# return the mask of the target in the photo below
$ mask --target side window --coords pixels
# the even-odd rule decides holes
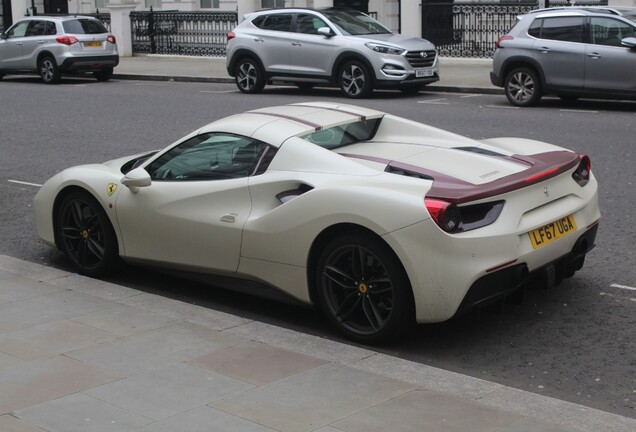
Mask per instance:
[[[557,17],[553,18],[544,18],[541,34],[541,38],[546,39],[571,42],[582,42],[585,17]]]
[[[24,21],[17,24],[12,28],[8,31],[7,36],[9,38],[19,37],[23,37],[26,35],[28,26],[29,26],[30,21]]]
[[[283,31],[287,32],[291,31],[292,14],[273,14],[272,15],[268,15],[259,27],[264,30]]]
[[[27,31],[26,36],[41,36],[45,34],[45,31],[47,23],[46,21],[32,21]]]
[[[297,16],[296,23],[296,30],[298,33],[311,34],[318,34],[317,30],[322,27],[329,27],[326,23],[318,17],[308,14],[301,14]]]
[[[531,25],[528,30],[528,35],[538,38],[542,37],[541,36],[541,29],[543,21],[543,19],[536,19]]]
[[[634,28],[626,23],[615,19],[602,17],[591,17],[591,43],[599,45],[615,46],[619,47],[622,46],[621,41],[624,38],[634,36]]]
[[[53,22],[48,21],[46,27],[44,35],[56,35],[57,33],[56,24]]]
[[[192,138],[171,149],[149,165],[146,169],[153,180],[176,181],[211,180],[219,180],[246,177],[253,174],[261,155],[268,146],[265,144],[246,137],[225,133],[206,133]]]

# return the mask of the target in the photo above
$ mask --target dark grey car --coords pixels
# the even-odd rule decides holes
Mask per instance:
[[[636,97],[636,75],[633,70],[636,65],[636,8],[571,7],[539,10],[520,17],[516,25],[504,36],[499,39],[493,61],[492,83],[503,88],[510,103],[516,106],[528,106],[536,104],[544,94],[555,94],[564,99],[575,99],[582,96],[606,98],[627,97]]]

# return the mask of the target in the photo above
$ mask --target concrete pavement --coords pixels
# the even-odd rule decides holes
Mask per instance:
[[[115,69],[115,79],[138,79],[233,83],[233,78],[228,75],[225,64],[225,58],[195,57],[155,55],[148,55],[144,56],[122,57],[119,64]],[[483,93],[503,94],[503,89],[492,86],[489,76],[492,60],[486,59],[440,58],[440,81],[427,87],[432,90]]]
[[[277,431],[356,432],[360,431],[581,432],[627,432],[636,430],[636,420],[543,396],[286,329],[5,256],[0,256],[0,432],[97,432],[138,431],[142,432]]]

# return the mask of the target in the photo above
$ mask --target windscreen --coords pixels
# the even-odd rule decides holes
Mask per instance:
[[[392,32],[380,23],[369,16],[363,13],[355,11],[343,10],[335,10],[324,10],[320,11],[345,35],[359,35],[382,34],[389,34]]]

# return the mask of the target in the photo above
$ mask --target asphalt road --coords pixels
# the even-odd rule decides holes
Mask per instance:
[[[409,97],[386,91],[356,104],[383,110],[478,139],[499,136],[518,136],[546,141],[591,155],[593,171],[599,180],[603,216],[596,249],[591,252],[583,270],[553,290],[530,292],[523,305],[500,308],[435,325],[422,325],[404,339],[378,350],[392,355],[636,418],[636,301],[636,277],[636,240],[634,176],[634,131],[636,127],[636,102],[613,102],[583,101],[568,103],[546,98],[539,108],[517,109],[510,107],[503,96],[423,93]],[[63,257],[40,242],[35,232],[31,203],[39,185],[55,173],[71,165],[104,161],[115,157],[163,147],[200,126],[215,119],[252,108],[311,100],[343,100],[337,91],[327,89],[302,92],[294,88],[267,87],[263,94],[248,96],[238,93],[233,85],[192,83],[68,80],[57,86],[45,86],[33,78],[5,78],[0,84],[0,254],[69,270]],[[315,311],[234,293],[128,266],[127,270],[110,281],[155,293],[322,336],[340,339]]]

